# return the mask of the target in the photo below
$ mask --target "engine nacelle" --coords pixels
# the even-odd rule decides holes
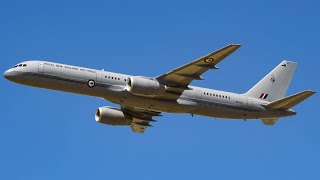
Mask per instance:
[[[144,96],[151,96],[164,95],[166,91],[165,85],[159,83],[156,79],[152,79],[144,77],[140,77],[134,76],[136,77],[129,77],[127,81],[126,90],[134,94]]]
[[[110,107],[101,107],[97,109],[95,115],[95,120],[103,124],[114,125],[114,126],[118,125],[122,126],[126,125],[130,125],[132,122],[132,118],[128,117],[119,109],[114,108]]]

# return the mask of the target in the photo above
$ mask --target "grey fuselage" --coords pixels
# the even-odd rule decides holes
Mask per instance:
[[[116,73],[99,70],[43,61],[28,61],[19,63],[23,65],[9,69],[5,72],[4,76],[11,81],[21,84],[37,87],[98,97],[103,98],[111,102],[124,106],[130,106],[148,110],[172,113],[186,113],[212,117],[236,119],[249,119],[266,118],[290,116],[296,113],[290,109],[286,111],[265,109],[262,105],[268,102],[256,98],[248,97],[243,94],[239,94],[198,87],[193,86],[189,86],[191,90],[185,90],[177,100],[166,100],[150,97],[146,97],[133,94],[124,89],[130,75]],[[89,87],[88,82],[92,79],[95,83],[94,87]]]

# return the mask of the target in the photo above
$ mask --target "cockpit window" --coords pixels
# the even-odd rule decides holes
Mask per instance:
[[[26,64],[19,64],[17,65],[16,65],[12,68],[21,67],[26,67],[28,65]]]

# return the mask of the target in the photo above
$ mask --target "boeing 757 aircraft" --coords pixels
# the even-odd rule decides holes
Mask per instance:
[[[152,118],[156,116],[161,116],[161,112],[176,113],[185,113],[213,117],[235,119],[261,119],[265,125],[274,125],[280,117],[292,116],[297,114],[291,108],[314,94],[315,92],[308,90],[286,97],[285,95],[295,70],[297,63],[289,61],[283,61],[246,93],[240,94],[192,86],[190,85],[193,80],[202,80],[201,75],[209,69],[218,69],[216,65],[221,61],[241,46],[232,44],[164,74],[152,78],[141,76],[135,76],[104,71],[44,61],[27,61],[18,64],[4,73],[4,77],[11,81],[21,84],[37,87],[92,96],[100,97],[112,102],[120,105],[120,108],[108,107],[99,107],[95,113],[95,120],[103,124],[118,126],[130,126],[133,132],[143,133],[147,127],[151,127],[150,122],[157,122]]]

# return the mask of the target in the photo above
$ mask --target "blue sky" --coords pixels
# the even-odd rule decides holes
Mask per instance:
[[[244,45],[219,65],[221,69],[208,72],[204,75],[205,81],[196,81],[193,85],[241,93],[245,92],[280,62],[285,59],[298,62],[298,67],[288,92],[290,94],[309,89],[319,91],[319,17],[319,1],[208,1],[95,1],[33,1],[1,0],[0,5],[0,55],[2,72],[19,62],[31,59],[39,59],[136,75],[157,76],[228,44],[235,43]],[[260,121],[237,121],[186,115],[166,114],[142,135],[132,133],[129,128],[105,126],[94,121],[95,108],[102,106],[119,106],[97,98],[23,86],[7,81],[2,76],[0,80],[2,91],[0,131],[0,179],[90,179],[94,178],[127,179],[214,179],[319,179],[320,162],[319,119],[319,94],[293,108],[299,113],[296,117],[283,118],[273,127],[264,126]]]

